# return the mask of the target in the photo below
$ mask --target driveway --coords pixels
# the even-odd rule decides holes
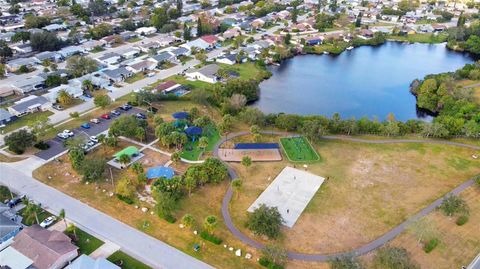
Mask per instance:
[[[97,135],[108,130],[115,117],[109,120],[101,119],[99,124],[90,123],[90,129],[85,129],[81,127],[72,130],[76,137],[80,136],[86,139],[90,136]],[[49,149],[41,151],[35,154],[38,157],[44,160],[48,160],[62,153],[67,150],[64,144],[65,140],[58,137],[54,137],[56,138],[51,139],[45,142],[51,147]],[[143,110],[135,107],[127,111],[120,111],[124,114],[135,114],[139,112],[143,112]]]

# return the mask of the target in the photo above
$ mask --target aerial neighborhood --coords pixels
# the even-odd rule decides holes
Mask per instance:
[[[476,0],[247,0],[0,0],[0,268],[29,269],[269,268],[396,269],[480,269],[480,61],[480,2]]]

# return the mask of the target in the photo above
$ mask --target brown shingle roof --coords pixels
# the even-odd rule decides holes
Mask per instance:
[[[71,239],[66,235],[58,231],[50,231],[40,227],[39,225],[32,225],[31,227],[27,227],[14,238],[14,241],[11,246],[16,250],[34,261],[33,265],[39,269],[48,268],[54,264],[59,258],[65,254],[78,249],[79,248],[71,243]]]

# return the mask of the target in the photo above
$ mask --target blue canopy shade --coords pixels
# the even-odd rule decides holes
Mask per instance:
[[[236,145],[235,143],[234,149],[246,149],[244,150],[251,149],[278,149],[279,147],[278,143],[237,143]]]
[[[176,112],[172,114],[172,117],[178,120],[187,119],[189,115],[187,112]]]
[[[200,127],[195,126],[191,126],[187,128],[186,127],[185,132],[186,134],[191,136],[194,135],[201,135],[202,133],[202,128]]]
[[[164,177],[168,179],[171,179],[174,175],[174,171],[172,168],[168,167],[160,166],[156,166],[158,167],[153,167],[148,169],[147,174],[146,172],[147,179],[154,179]]]

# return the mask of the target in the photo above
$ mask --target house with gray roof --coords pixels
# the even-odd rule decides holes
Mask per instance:
[[[177,47],[179,48],[174,48],[171,50],[169,51],[175,55],[175,57],[182,56],[189,56],[191,53],[192,52],[188,49],[184,47]]]
[[[170,52],[165,51],[163,52],[162,52],[157,55],[151,56],[150,59],[158,64],[159,63],[170,61],[175,59],[175,55],[174,54]]]
[[[107,65],[113,65],[119,63],[122,58],[123,57],[119,54],[113,52],[109,52],[107,53],[106,53],[97,59],[99,61]]]
[[[58,53],[62,55],[62,57],[66,58],[77,54],[81,54],[85,52],[85,51],[82,47],[78,46],[67,46],[58,51]]]
[[[217,64],[210,64],[205,66],[198,69],[188,70],[185,75],[188,79],[195,80],[203,81],[209,83],[215,83],[219,81],[219,76],[218,78],[217,73],[220,68]]]
[[[112,263],[106,259],[102,257],[95,259],[91,257],[84,254],[81,255],[81,256],[74,260],[71,264],[64,268],[67,269],[120,269],[120,267]]]
[[[34,57],[30,57],[28,58],[19,58],[12,60],[8,61],[6,64],[7,69],[11,72],[14,72],[18,70],[21,66],[32,67],[36,64],[40,64],[39,63]]]
[[[15,102],[12,106],[8,107],[8,111],[13,115],[19,117],[30,113],[34,113],[40,111],[45,111],[49,109],[47,108],[50,108],[52,104],[48,99],[42,96],[41,96],[32,95]]]
[[[120,82],[133,75],[133,72],[124,67],[119,67],[121,68],[103,70],[102,72],[105,77],[111,81],[115,83],[116,82]]]
[[[12,114],[6,110],[2,108],[0,108],[0,125],[3,125],[9,123],[12,119]]]
[[[24,79],[19,80],[12,83],[12,85],[18,93],[24,94],[43,87],[46,79],[40,76],[32,76]]]
[[[46,51],[42,52],[41,52],[34,55],[34,57],[38,62],[42,62],[45,60],[49,60],[54,62],[58,62],[62,60],[62,55],[56,52]]]

